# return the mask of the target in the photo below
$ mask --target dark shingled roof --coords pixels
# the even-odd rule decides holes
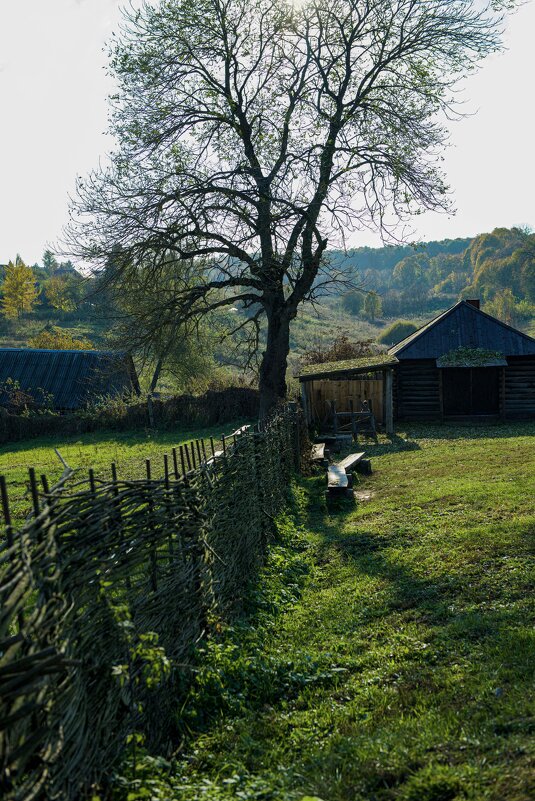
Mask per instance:
[[[438,359],[455,349],[463,347],[495,351],[506,356],[514,356],[535,355],[535,339],[498,320],[465,301],[460,301],[451,308],[434,319],[390,349],[389,353],[400,360],[411,359]]]
[[[4,383],[8,378],[17,381],[21,389],[32,394],[42,389],[53,396],[53,404],[56,409],[72,410],[81,407],[92,397],[100,395],[117,395],[139,390],[137,377],[131,356],[125,353],[108,351],[54,350],[38,349],[0,348],[0,383]]]

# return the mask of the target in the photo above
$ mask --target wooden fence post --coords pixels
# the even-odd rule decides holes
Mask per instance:
[[[393,372],[391,368],[385,372],[385,428],[387,436],[392,436],[394,432],[393,417]]]
[[[151,490],[152,489],[151,466],[151,460],[146,458],[146,468],[147,480],[148,498],[149,520],[151,521],[151,525],[154,526],[154,514],[153,516],[154,507]],[[154,536],[150,549],[151,577],[151,583],[152,589],[155,593],[157,590],[157,568],[156,545],[156,539]]]

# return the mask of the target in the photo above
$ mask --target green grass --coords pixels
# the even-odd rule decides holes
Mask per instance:
[[[223,433],[227,434],[244,423],[240,421],[215,428],[199,428],[175,427],[160,431],[145,430],[122,432],[103,431],[71,436],[49,436],[27,441],[0,446],[0,473],[6,476],[11,509],[15,525],[20,524],[31,511],[31,500],[29,492],[28,467],[34,466],[38,477],[45,472],[51,486],[60,476],[64,468],[53,450],[57,448],[70,467],[75,468],[79,477],[86,475],[88,468],[93,467],[98,477],[111,477],[111,462],[116,462],[119,477],[124,479],[141,477],[146,474],[145,460],[151,457],[153,476],[163,475],[163,454],[171,454],[171,448],[195,439],[218,437]]]
[[[535,713],[534,682],[535,424],[478,428],[411,426],[389,444],[367,447],[375,472],[356,489],[371,498],[354,506],[344,501],[334,508],[325,506],[323,478],[304,479],[295,489],[260,587],[252,592],[247,615],[205,650],[195,685],[183,710],[186,736],[170,773],[149,758],[134,782],[124,778],[133,799],[142,784],[154,799],[257,799],[287,801],[313,795],[328,801],[480,801],[527,801],[535,796]]]

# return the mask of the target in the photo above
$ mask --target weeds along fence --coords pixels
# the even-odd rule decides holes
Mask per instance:
[[[259,404],[259,390],[247,387],[231,387],[221,390],[211,390],[200,396],[182,395],[153,399],[150,410],[146,400],[129,402],[119,397],[101,399],[84,409],[64,414],[41,414],[27,415],[10,413],[0,407],[0,444],[49,435],[72,435],[106,429],[125,430],[157,426],[165,427],[171,425],[214,426],[237,420],[254,419],[258,416]]]
[[[145,479],[123,481],[114,464],[107,480],[90,473],[88,478],[78,479],[67,466],[58,484],[51,488],[30,469],[33,515],[20,530],[12,531],[5,479],[0,480],[7,535],[0,549],[0,796],[18,801],[82,798],[103,780],[123,752],[126,738],[133,732],[142,732],[150,748],[165,749],[180,725],[178,700],[190,674],[195,644],[209,633],[215,622],[230,615],[261,564],[273,529],[273,519],[282,509],[291,473],[298,466],[306,436],[300,412],[290,406],[279,411],[265,427],[245,428],[220,442],[195,441],[166,455],[160,469],[147,460]]]

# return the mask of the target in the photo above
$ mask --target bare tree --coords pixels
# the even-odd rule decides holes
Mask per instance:
[[[108,166],[80,182],[67,239],[69,251],[101,268],[114,256],[116,273],[135,271],[141,263],[158,273],[170,258],[211,260],[211,269],[199,271],[198,279],[166,301],[179,319],[192,318],[234,303],[256,310],[246,319],[257,343],[261,316],[266,318],[266,343],[260,366],[261,413],[265,415],[284,394],[290,324],[302,302],[314,298],[333,278],[326,256],[327,244],[341,245],[348,230],[367,225],[388,229],[388,220],[405,220],[424,209],[448,209],[447,189],[438,166],[445,141],[444,113],[453,112],[457,83],[499,44],[499,17],[489,8],[481,11],[475,0],[310,0],[297,4],[276,0],[160,0],[128,15],[111,53],[111,70],[119,85],[112,103],[112,129],[119,145]]]

